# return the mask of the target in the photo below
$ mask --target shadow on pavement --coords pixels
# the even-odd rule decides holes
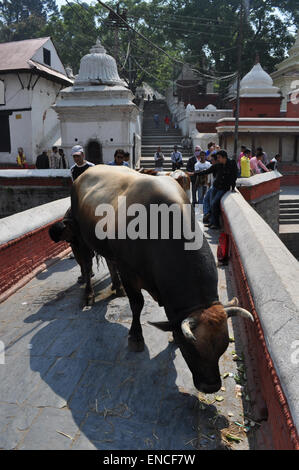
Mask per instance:
[[[193,385],[190,372],[174,343],[169,343],[167,335],[144,323],[143,329],[146,345],[143,353],[130,353],[127,347],[127,338],[131,315],[127,298],[115,298],[108,287],[111,278],[106,278],[95,285],[97,300],[93,308],[87,312],[81,312],[77,302],[80,295],[74,286],[41,307],[37,313],[26,318],[25,323],[41,321],[46,323],[31,339],[30,366],[32,370],[38,372],[43,382],[29,397],[29,402],[45,411],[42,426],[52,426],[55,433],[59,413],[70,411],[76,427],[65,448],[80,449],[94,448],[107,450],[162,449],[172,450],[217,449],[223,448],[220,429],[228,424],[226,418],[218,413],[215,407],[201,402]],[[47,448],[47,441],[38,447],[38,443],[32,444],[29,434],[23,448]],[[210,427],[210,419],[217,419],[217,426]],[[141,320],[147,320],[150,314],[147,310]]]

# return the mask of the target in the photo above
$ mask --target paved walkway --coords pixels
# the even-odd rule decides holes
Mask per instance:
[[[234,448],[243,449],[254,448],[255,437],[254,430],[246,434],[236,422],[243,423],[245,398],[236,395],[236,381],[237,368],[243,365],[232,360],[234,349],[240,357],[237,335],[230,325],[231,335],[236,337],[220,362],[224,389],[213,395],[201,395],[194,389],[190,373],[174,343],[168,341],[168,335],[150,326],[146,322],[165,319],[164,311],[147,295],[142,319],[146,346],[144,353],[134,354],[127,351],[127,335],[131,317],[128,299],[111,297],[110,282],[105,266],[101,264],[95,278],[96,302],[91,311],[83,312],[80,307],[83,289],[75,283],[80,272],[74,260],[66,258],[40,274],[0,306],[0,339],[5,345],[5,364],[0,364],[0,449],[130,449],[181,450]],[[229,269],[219,267],[219,285],[221,301],[233,296]],[[208,237],[215,253],[217,237],[208,233]],[[238,443],[227,436],[237,436],[242,440]]]

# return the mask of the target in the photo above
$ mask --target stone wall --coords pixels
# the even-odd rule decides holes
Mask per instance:
[[[225,232],[230,237],[229,262],[233,270],[240,305],[253,313],[254,322],[242,322],[242,328],[247,345],[248,353],[245,360],[252,403],[259,413],[261,434],[265,431],[264,440],[268,440],[267,430],[271,429],[271,436],[276,450],[299,450],[298,429],[299,425],[298,378],[299,296],[297,287],[299,274],[299,266],[297,261],[273,231],[238,192],[233,193],[229,192],[222,198],[222,211]]]
[[[280,183],[282,175],[276,171],[272,171],[270,172],[257,175],[247,178],[239,178],[237,181],[237,187],[244,198],[256,211],[272,229],[277,234],[279,234],[279,209]]]
[[[48,186],[43,187],[37,186],[7,186],[5,187],[0,187],[0,218],[7,217],[17,213],[60,199],[67,197],[70,193],[70,189],[68,188]]]
[[[291,232],[285,233],[280,233],[280,238],[282,241],[297,260],[299,260],[299,232],[297,231],[292,233]]]
[[[35,275],[46,267],[45,264],[48,260],[57,258],[61,253],[66,253],[70,251],[68,243],[64,242],[54,243],[50,238],[48,234],[49,227],[55,222],[61,219],[70,205],[70,197],[64,199],[40,206],[11,216],[0,220],[0,302],[4,300],[12,293],[27,282]]]
[[[71,180],[69,170],[0,170],[0,218],[6,217],[53,201],[70,196]]]

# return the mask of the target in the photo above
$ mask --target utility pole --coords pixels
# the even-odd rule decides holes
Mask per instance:
[[[238,64],[237,87],[236,107],[235,122],[234,146],[234,154],[233,159],[237,160],[238,144],[239,119],[240,117],[240,93],[241,71],[241,66],[243,47],[243,38],[244,30],[243,32],[244,20],[243,22],[244,16],[244,7],[243,0],[241,0],[240,13],[239,37],[238,52]]]
[[[108,17],[105,21],[105,24],[110,28],[114,30],[114,57],[118,65],[119,61],[119,51],[120,47],[119,40],[119,31],[122,29],[128,30],[128,26],[126,24],[127,14],[127,10],[124,10],[120,13],[119,2],[116,7],[116,12],[115,12],[111,9],[109,9],[109,13]]]

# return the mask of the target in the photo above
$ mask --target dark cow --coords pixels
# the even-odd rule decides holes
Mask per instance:
[[[227,322],[228,316],[239,314],[252,319],[251,313],[232,305],[224,307],[220,302],[217,291],[218,275],[214,257],[204,236],[201,247],[192,250],[187,249],[185,232],[177,239],[174,233],[174,218],[170,218],[170,235],[167,240],[160,236],[156,237],[134,239],[120,236],[123,227],[128,228],[134,219],[131,212],[125,214],[125,220],[118,217],[122,211],[118,203],[119,196],[125,196],[127,209],[138,202],[149,214],[152,206],[163,204],[168,208],[174,204],[179,208],[182,221],[199,230],[194,211],[183,189],[171,178],[164,176],[157,178],[139,173],[126,167],[115,167],[100,165],[87,170],[73,183],[71,197],[71,206],[73,221],[73,228],[83,251],[91,250],[106,258],[116,265],[129,300],[133,316],[128,341],[130,350],[137,352],[144,350],[144,342],[140,320],[140,316],[144,303],[142,289],[147,290],[160,306],[164,306],[168,321],[151,324],[165,331],[172,331],[176,343],[179,347],[192,374],[195,387],[205,393],[215,393],[221,386],[221,382],[218,363],[220,357],[228,347],[229,341]],[[106,205],[113,208],[115,215],[115,238],[109,233],[108,225],[111,219],[101,211]],[[93,291],[89,278],[85,291],[87,305],[93,302]],[[97,229],[100,223],[107,231],[107,238],[100,239]],[[120,226],[121,220],[125,224]],[[85,272],[90,272],[86,267]],[[152,219],[146,221],[151,223]]]

